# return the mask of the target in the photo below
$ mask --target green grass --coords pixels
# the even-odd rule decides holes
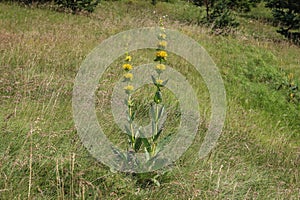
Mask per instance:
[[[287,88],[277,90],[278,86],[285,80],[288,73],[292,72],[299,81],[300,74],[300,48],[284,40],[274,32],[274,28],[258,19],[248,19],[241,17],[241,29],[233,36],[211,36],[208,29],[193,24],[197,19],[196,8],[180,2],[172,4],[160,3],[155,7],[144,1],[111,1],[101,3],[91,16],[65,14],[38,8],[27,8],[13,4],[0,3],[0,138],[0,199],[54,199],[300,199],[299,167],[300,163],[300,113],[300,105],[288,101],[289,96]],[[216,147],[208,157],[198,161],[197,152],[209,123],[210,115],[209,95],[202,78],[198,76],[193,68],[172,54],[169,59],[173,67],[186,76],[198,95],[202,122],[194,143],[184,155],[166,173],[158,172],[161,186],[157,186],[148,179],[155,174],[131,175],[111,172],[109,168],[97,162],[81,144],[75,128],[72,116],[72,88],[76,74],[86,55],[103,40],[116,33],[133,28],[155,26],[161,15],[168,15],[165,27],[178,30],[196,40],[206,49],[218,66],[225,83],[228,103],[225,127]],[[112,117],[109,108],[111,89],[107,90],[122,74],[115,61],[100,81],[101,85],[97,94],[97,108],[99,120],[106,127],[107,133],[115,144],[122,146],[126,145],[115,126],[107,122]],[[138,51],[133,53],[136,65],[152,60],[151,51]],[[138,109],[143,113],[148,96],[137,94],[139,103]],[[168,101],[172,103],[172,96],[167,96]],[[175,113],[176,107],[170,107]],[[176,124],[169,122],[173,128]],[[180,8],[177,15],[176,8]]]

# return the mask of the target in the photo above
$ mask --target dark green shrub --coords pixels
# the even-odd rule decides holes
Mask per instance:
[[[193,0],[193,3],[198,6],[204,6],[206,14],[205,18],[202,19],[198,22],[210,25],[211,25],[212,30],[214,33],[221,34],[226,34],[230,32],[239,26],[239,24],[236,20],[232,12],[228,3],[231,1],[215,0]]]
[[[21,4],[30,5],[37,5],[49,3],[53,3],[53,2],[58,6],[65,11],[67,10],[71,10],[73,14],[74,13],[81,11],[93,12],[96,6],[99,4],[100,0],[6,0],[4,1],[11,2],[16,2]]]
[[[280,29],[276,31],[281,34],[295,42],[295,43],[300,44],[300,1],[298,0],[266,0],[266,7],[268,7],[272,9],[273,16],[275,21],[280,27]]]
[[[79,12],[77,11],[82,11],[93,12],[95,8],[98,4],[101,1],[99,0],[55,0],[55,3],[61,7],[65,9],[69,9],[74,13]]]
[[[159,2],[158,1],[162,2],[173,3],[177,2],[175,1],[177,0],[151,0],[151,4],[154,5],[155,5]]]
[[[52,2],[52,0],[5,0],[3,1],[10,2],[15,2],[26,5],[39,4],[44,4],[50,2]]]
[[[251,11],[252,6],[253,7],[256,7],[257,4],[261,2],[261,0],[227,0],[222,2],[226,2],[227,6],[232,10],[234,10],[240,12],[247,12]]]
[[[212,30],[216,33],[221,33],[226,34],[239,26],[239,24],[236,20],[231,11],[228,7],[224,2],[220,2],[215,5],[209,19],[209,23],[213,24],[212,25]]]

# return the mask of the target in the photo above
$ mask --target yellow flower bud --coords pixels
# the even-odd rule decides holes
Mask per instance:
[[[158,51],[156,54],[156,56],[157,58],[166,59],[166,58],[168,55],[166,51]]]
[[[167,68],[166,67],[164,64],[158,64],[158,66],[157,64],[155,68],[158,70],[163,71]]]
[[[132,59],[132,57],[128,55],[127,55],[125,59],[126,62],[127,60],[129,63]]]
[[[128,71],[132,69],[133,68],[132,65],[128,64],[124,64],[123,67],[124,70]]]
[[[132,80],[133,78],[133,74],[131,73],[126,73],[125,75],[124,73],[124,78],[128,80]]]
[[[134,90],[134,87],[132,85],[128,85],[124,87],[124,89],[126,92],[130,92]]]
[[[158,79],[156,80],[156,84],[161,85],[162,85],[163,81],[164,80]]]
[[[159,38],[162,39],[166,39],[167,35],[166,37],[166,34],[162,33],[160,35],[159,33]]]
[[[158,45],[160,47],[166,48],[165,47],[167,46],[167,42],[165,41],[160,41]]]

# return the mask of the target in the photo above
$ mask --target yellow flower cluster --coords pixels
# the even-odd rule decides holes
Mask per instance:
[[[127,55],[125,59],[125,61],[130,62],[132,59],[133,58],[129,55]]]
[[[132,85],[128,85],[124,87],[124,90],[127,92],[133,91],[134,89],[134,87]]]
[[[291,72],[288,76],[289,81],[290,80],[294,79],[294,74],[292,73]]]
[[[168,55],[166,51],[157,51],[156,56],[157,58],[164,59],[165,60]]]
[[[160,34],[159,35],[159,39],[164,39],[165,41],[166,37],[166,34],[162,33]]]
[[[128,64],[124,64],[123,67],[124,70],[127,71],[131,70],[133,68],[132,65]]]
[[[155,69],[159,75],[160,74],[166,69],[166,66],[163,64],[157,64],[155,67]]]
[[[164,80],[158,79],[156,80],[156,84],[161,85],[162,85],[163,81]]]
[[[125,73],[124,76],[124,78],[128,80],[132,80],[133,78],[133,74],[131,73]]]
[[[158,70],[164,71],[166,68],[167,67],[163,64],[158,64],[158,66],[157,64],[155,68]]]
[[[158,75],[157,78],[153,78],[153,83],[156,87],[157,88],[156,92],[154,96],[154,102],[157,104],[161,103],[162,101],[161,87],[164,87],[167,82],[168,81],[163,81],[160,77],[162,73],[166,68],[166,67],[163,63],[165,62],[168,55],[166,51],[165,51],[167,44],[166,37],[166,30],[165,30],[162,18],[160,18],[160,29],[161,33],[158,36],[159,41],[158,46],[158,48],[156,52],[156,58],[153,60],[158,62],[160,63],[155,66],[155,69]]]
[[[155,61],[159,61],[160,63],[160,64],[164,61],[166,61],[166,57],[168,56],[167,52],[165,50],[167,45],[166,36],[167,38],[166,32],[163,21],[163,18],[166,18],[164,17],[162,18],[160,18],[159,23],[160,28],[160,32],[158,36],[159,41],[158,46],[157,52],[156,53],[156,57]],[[158,72],[161,73],[161,71]]]
[[[127,86],[124,87],[125,92],[129,95],[132,93],[130,92],[134,90],[133,86],[128,83],[131,82],[133,78],[133,74],[129,72],[129,71],[133,69],[133,66],[128,62],[131,62],[132,58],[130,55],[126,54],[126,55],[125,59],[124,59],[126,63],[122,66],[125,71],[124,76],[123,74],[124,80],[125,81],[127,82]]]
[[[160,47],[165,48],[167,46],[167,42],[163,40],[164,41],[160,41],[158,45]]]

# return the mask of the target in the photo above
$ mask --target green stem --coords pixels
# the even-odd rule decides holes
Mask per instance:
[[[154,131],[152,139],[152,145],[151,152],[151,156],[154,156],[155,154],[156,149],[156,145],[154,141],[154,137],[158,134],[158,118],[159,108],[157,103],[155,103],[155,115],[154,124],[155,128],[154,126]],[[158,79],[160,79],[160,73],[158,73]],[[160,64],[162,63],[160,60]],[[157,89],[159,89],[158,87]]]
[[[130,105],[128,105],[128,110],[129,116],[130,122],[129,120],[130,125],[131,137],[131,147],[134,148],[134,144],[135,140],[134,132],[133,123],[131,119],[132,119],[132,106]],[[128,102],[131,102],[131,96],[129,93],[128,98]]]
[[[155,137],[158,133],[158,104],[154,105],[156,106],[155,113],[155,132],[152,139],[152,156],[154,156],[156,147],[156,145],[154,141],[154,135]]]

